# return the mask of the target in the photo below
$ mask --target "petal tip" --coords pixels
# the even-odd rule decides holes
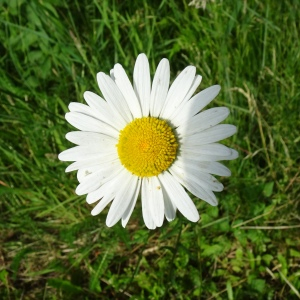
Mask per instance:
[[[235,159],[239,157],[239,154],[236,150],[232,149],[231,148],[232,152],[232,156],[234,160]]]
[[[231,128],[231,135],[229,136],[231,136],[237,133],[237,126],[230,124],[229,124]]]
[[[86,91],[83,93],[83,97],[86,101],[87,100],[93,96],[93,93],[90,91]]]
[[[137,56],[137,60],[140,59],[147,59],[148,61],[147,55],[145,53],[141,53]]]
[[[112,219],[108,219],[107,217],[106,222],[106,226],[109,227],[115,226],[114,225],[118,222]]]
[[[98,215],[101,211],[97,210],[96,207],[98,206],[95,206],[91,212],[91,215],[94,216]]]
[[[195,212],[195,214],[191,216],[190,215],[188,219],[192,222],[198,222],[200,220],[200,216],[197,210],[197,215]]]
[[[98,72],[96,76],[96,78],[98,82],[102,80],[106,75],[104,72]]]

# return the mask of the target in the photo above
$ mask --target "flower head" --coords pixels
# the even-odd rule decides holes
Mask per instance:
[[[112,201],[106,220],[107,226],[112,226],[120,220],[125,228],[140,194],[144,222],[150,230],[163,225],[164,215],[169,222],[175,218],[177,209],[189,220],[195,222],[199,220],[199,213],[186,190],[212,205],[217,205],[217,200],[213,192],[223,191],[223,185],[211,174],[230,177],[231,171],[217,161],[234,159],[239,156],[236,151],[216,142],[231,136],[236,132],[236,127],[228,124],[219,124],[230,114],[227,107],[218,107],[199,112],[217,96],[220,90],[220,85],[214,85],[193,96],[203,77],[197,75],[195,66],[188,66],[182,71],[170,86],[170,68],[168,59],[161,59],[151,83],[148,59],[145,54],[139,54],[135,64],[132,85],[120,63],[115,65],[109,76],[101,72],[97,74],[97,79],[103,98],[89,91],[83,94],[88,105],[77,103],[70,103],[66,118],[69,123],[79,130],[67,133],[66,138],[77,146],[59,153],[59,160],[74,162],[66,168],[66,172],[77,170],[79,184],[76,190],[77,195],[87,194],[87,202],[90,204],[98,202],[92,210],[92,215],[97,215]]]

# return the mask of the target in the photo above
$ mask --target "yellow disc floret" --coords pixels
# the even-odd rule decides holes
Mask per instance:
[[[132,173],[140,177],[148,177],[155,176],[168,169],[175,159],[178,146],[177,141],[172,129],[166,121],[151,117],[136,118],[122,130],[120,132],[119,140],[117,146],[118,154],[122,165]]]

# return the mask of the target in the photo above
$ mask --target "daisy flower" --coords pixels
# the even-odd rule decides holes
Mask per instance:
[[[87,105],[79,103],[70,103],[66,119],[72,125],[79,130],[67,133],[66,138],[77,146],[59,153],[60,161],[72,161],[73,163],[67,167],[66,172],[77,170],[78,185],[75,192],[79,195],[87,194],[86,202],[90,204],[97,203],[90,214],[97,215],[111,202],[106,221],[107,226],[112,226],[120,220],[125,228],[140,195],[144,222],[150,230],[162,226],[165,217],[169,222],[175,218],[177,209],[190,221],[195,222],[199,221],[199,214],[187,191],[213,205],[218,205],[214,192],[223,191],[223,186],[212,174],[222,176],[231,176],[230,170],[217,161],[234,159],[239,156],[236,151],[216,142],[233,135],[236,131],[236,127],[228,124],[220,124],[229,114],[229,109],[223,106],[200,111],[218,95],[221,86],[214,85],[193,96],[201,81],[202,77],[196,74],[196,67],[187,66],[170,85],[170,70],[169,61],[165,58],[160,61],[151,84],[148,58],[142,53],[137,58],[134,69],[133,86],[120,63],[115,65],[109,76],[102,72],[97,74],[97,79],[103,98],[93,92],[87,91],[83,95]]]

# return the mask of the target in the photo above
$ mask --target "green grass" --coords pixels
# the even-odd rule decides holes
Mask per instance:
[[[300,54],[299,32],[300,4],[297,0],[279,1],[207,1],[206,10],[188,6],[189,1],[86,1],[1,0],[0,10],[0,219],[0,299],[273,299],[300,299],[299,197],[300,193],[299,153],[300,133]],[[148,54],[152,75],[161,57],[167,57],[171,64],[172,78],[188,64],[196,65],[198,73],[203,76],[202,89],[216,83],[223,87],[213,106],[227,106],[232,110],[228,122],[238,126],[238,134],[225,142],[239,151],[241,157],[227,164],[233,172],[231,178],[220,178],[226,189],[218,195],[219,207],[211,207],[203,201],[194,199],[203,219],[198,223],[191,223],[179,216],[171,223],[165,222],[162,228],[152,231],[146,229],[141,216],[141,204],[137,205],[126,229],[119,224],[110,229],[105,226],[106,211],[93,218],[84,197],[79,197],[74,193],[77,183],[76,174],[63,172],[67,164],[58,161],[57,154],[72,145],[65,140],[64,135],[71,130],[64,117],[69,102],[83,102],[82,92],[89,90],[99,93],[95,77],[98,71],[108,72],[115,62],[121,62],[131,77],[136,56],[142,52]]]

